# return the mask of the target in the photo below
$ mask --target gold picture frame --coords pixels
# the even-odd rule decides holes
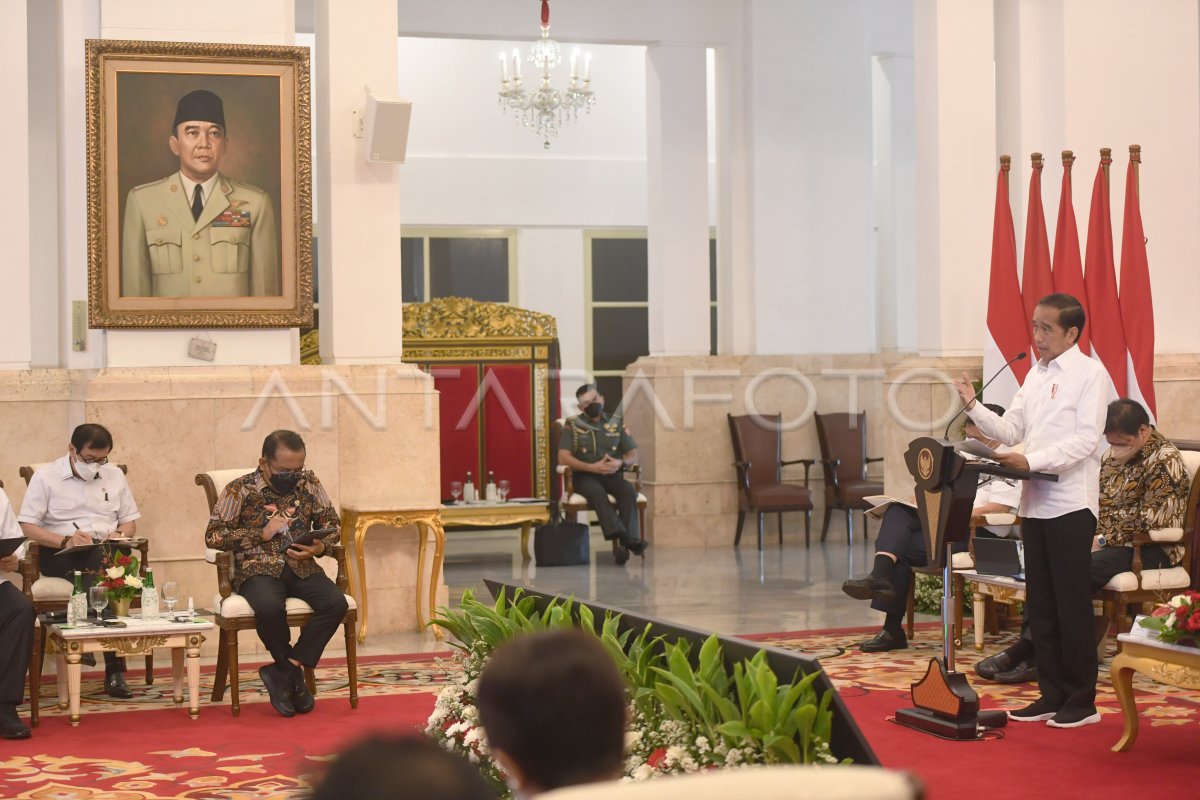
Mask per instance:
[[[231,328],[312,327],[313,321],[311,124],[309,50],[303,47],[89,39],[86,44],[89,326],[93,328]]]

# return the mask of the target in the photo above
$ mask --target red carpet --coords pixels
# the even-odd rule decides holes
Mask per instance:
[[[1123,720],[1111,686],[1106,662],[1100,669],[1097,704],[1103,720],[1098,724],[1070,730],[1052,729],[1037,723],[1010,723],[993,738],[967,742],[949,742],[887,721],[897,709],[910,704],[908,686],[922,675],[930,658],[942,652],[937,627],[919,632],[907,650],[865,655],[854,647],[876,629],[757,635],[749,638],[817,655],[884,766],[912,771],[924,781],[930,800],[1004,799],[1082,796],[1085,791],[1101,792],[1103,797],[1195,798],[1200,774],[1197,753],[1200,742],[1200,691],[1179,689],[1135,677],[1140,722],[1138,738],[1130,752],[1114,753],[1110,749],[1123,734]],[[966,647],[956,655],[958,669],[969,675],[984,708],[1016,709],[1037,698],[1037,684],[1003,686],[982,681],[969,669],[981,656]],[[987,654],[996,652],[1012,640],[1012,633],[990,638]]]

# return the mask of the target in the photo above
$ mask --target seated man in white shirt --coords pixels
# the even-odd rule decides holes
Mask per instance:
[[[880,632],[860,645],[862,652],[881,652],[907,648],[907,640],[902,623],[906,608],[909,583],[913,580],[913,567],[928,564],[924,535],[918,514],[912,507],[893,502],[885,512],[876,544],[876,553],[872,573],[864,578],[844,581],[842,590],[855,599],[872,600],[872,608],[885,612],[885,622]],[[1021,489],[1017,481],[982,475],[980,479],[972,514],[1013,513],[1020,500]],[[976,426],[968,420],[965,428],[967,437],[980,440],[995,450],[1000,442],[984,437]],[[1001,416],[1005,410],[997,405],[987,406]]]
[[[23,700],[26,674],[28,669],[34,631],[35,615],[33,606],[17,587],[0,574],[0,641],[5,644],[0,650],[0,739],[24,739],[30,737],[31,731],[18,717],[16,708]],[[0,540],[24,538],[7,496],[0,490]],[[24,554],[24,544],[13,553],[0,558],[0,573],[16,573],[20,559]]]
[[[38,470],[31,479],[23,501],[18,519],[26,537],[42,546],[38,565],[43,576],[72,579],[75,571],[82,571],[85,588],[91,585],[103,567],[104,548],[90,548],[73,553],[62,551],[116,534],[129,538],[134,536],[140,516],[124,474],[118,467],[107,462],[114,443],[109,431],[99,424],[83,424],[74,429],[66,455]],[[128,699],[133,696],[124,679],[124,661],[111,652],[105,652],[106,675],[105,687],[109,697]]]

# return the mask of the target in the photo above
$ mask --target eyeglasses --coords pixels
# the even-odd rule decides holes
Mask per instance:
[[[301,475],[306,472],[306,467],[301,467],[294,470],[281,470],[269,464],[268,462],[271,472],[276,475],[283,476]]]
[[[88,457],[77,455],[77,460],[85,464],[102,466],[109,463],[109,459],[107,456],[103,457]]]

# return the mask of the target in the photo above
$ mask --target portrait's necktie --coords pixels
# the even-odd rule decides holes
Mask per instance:
[[[195,184],[194,192],[191,209],[194,219],[198,220],[203,210],[204,204],[201,184]]]

